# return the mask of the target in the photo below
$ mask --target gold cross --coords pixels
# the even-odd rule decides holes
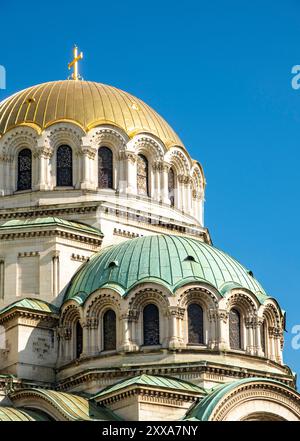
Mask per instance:
[[[83,54],[81,51],[79,55],[78,54],[78,48],[75,44],[73,51],[74,58],[73,59],[68,65],[68,69],[70,70],[72,66],[74,66],[74,70],[71,76],[73,80],[77,80],[80,79],[80,75],[78,73],[78,61],[82,59],[83,59]]]

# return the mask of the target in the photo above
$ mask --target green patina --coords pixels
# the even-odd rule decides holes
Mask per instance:
[[[123,296],[127,294],[130,289],[139,283],[148,282],[154,282],[164,285],[173,293],[180,286],[199,281],[207,283],[215,288],[224,296],[233,287],[243,287],[253,292],[262,304],[268,296],[262,287],[246,268],[227,254],[220,250],[197,239],[172,235],[153,235],[126,241],[120,244],[105,248],[96,254],[83,266],[79,270],[72,279],[66,291],[64,301],[75,298],[79,303],[83,303],[91,293],[100,288],[107,287],[115,289]]]
[[[173,390],[184,392],[205,395],[206,393],[204,389],[196,385],[186,381],[171,377],[165,376],[157,376],[142,374],[142,375],[129,378],[129,379],[122,380],[115,384],[106,388],[99,393],[94,396],[93,399],[99,398],[110,394],[118,392],[131,386],[144,386],[175,391]]]
[[[286,387],[290,390],[295,392],[294,390],[283,383],[279,381],[265,378],[253,377],[239,380],[232,382],[223,384],[219,386],[215,387],[209,392],[207,396],[202,399],[198,404],[189,411],[187,413],[183,420],[192,421],[208,421],[212,413],[218,404],[225,396],[236,388],[244,384],[255,382],[259,382],[275,384]]]
[[[1,315],[13,309],[13,308],[22,309],[32,310],[40,312],[44,312],[57,314],[60,310],[55,306],[45,301],[40,300],[32,298],[24,298],[11,304],[1,310],[0,311],[0,315]]]
[[[38,227],[36,228],[51,227],[61,227],[82,232],[89,233],[94,235],[103,236],[100,230],[91,226],[84,224],[78,222],[70,221],[56,217],[39,217],[41,218],[18,220],[10,220],[4,223],[0,227],[0,233],[9,230],[24,229],[24,228],[28,229]]]
[[[50,403],[70,420],[76,421],[86,421],[90,420],[99,421],[121,420],[121,418],[114,414],[115,413],[106,408],[98,405],[85,397],[73,394],[36,388],[29,389],[29,391]],[[23,391],[27,392],[24,388]]]
[[[16,408],[4,406],[0,406],[0,422],[5,421],[50,421],[50,418],[49,418],[44,414],[38,411],[34,411],[26,409]]]

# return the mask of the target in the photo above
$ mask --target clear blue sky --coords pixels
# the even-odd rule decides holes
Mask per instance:
[[[67,63],[71,60],[73,43],[77,43],[84,54],[81,72],[85,79],[111,84],[127,91],[144,100],[162,114],[180,135],[192,156],[202,162],[207,180],[206,203],[206,224],[209,228],[215,245],[231,254],[252,270],[269,294],[277,298],[287,313],[287,328],[285,348],[285,362],[300,374],[300,352],[291,348],[291,327],[300,323],[300,302],[299,285],[300,267],[299,206],[300,92],[291,88],[291,67],[300,63],[300,4],[295,0],[211,1],[127,0],[76,2],[54,0],[48,3],[33,1],[27,3],[18,1],[1,3],[1,40],[0,63],[7,69],[7,90],[0,90],[0,99],[18,90],[37,83],[67,78]]]

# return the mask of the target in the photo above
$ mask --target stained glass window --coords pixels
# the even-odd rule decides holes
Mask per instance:
[[[169,199],[172,207],[173,206],[174,206],[175,199],[174,195],[175,185],[175,176],[174,171],[171,167],[168,174],[168,189]]]
[[[79,319],[76,323],[76,358],[79,358],[82,352],[83,346],[83,333],[82,328],[80,324]]]
[[[113,310],[110,310],[106,311],[103,317],[103,349],[106,350],[112,350],[116,349],[116,315],[114,311]]]
[[[265,354],[266,350],[266,340],[265,342],[266,337],[265,332],[265,324],[264,321],[261,325],[260,333],[261,337],[261,347],[264,354]]]
[[[72,154],[72,148],[67,145],[61,145],[57,150],[56,160],[57,168],[57,186],[73,186],[73,177]]]
[[[160,341],[159,330],[159,312],[157,307],[153,304],[148,304],[143,311],[143,329],[144,341],[144,345],[159,345]]]
[[[17,186],[17,190],[21,191],[22,190],[26,190],[31,189],[32,183],[32,155],[31,150],[26,148],[21,150],[18,155],[18,169]]]
[[[232,309],[229,314],[229,327],[230,347],[232,349],[241,349],[241,329],[240,314],[236,309]]]
[[[139,154],[137,157],[137,186],[138,194],[143,195],[149,196],[149,192],[148,171],[148,161],[144,155]]]
[[[109,148],[105,147],[101,147],[98,151],[98,187],[101,188],[113,188],[113,157],[112,152]]]
[[[203,311],[200,305],[196,304],[191,304],[188,308],[188,343],[202,344],[204,343],[203,332]]]

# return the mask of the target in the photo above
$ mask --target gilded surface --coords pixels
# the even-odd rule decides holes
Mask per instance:
[[[2,135],[11,128],[21,124],[35,125],[41,130],[54,123],[61,121],[73,121],[86,130],[101,124],[113,124],[121,128],[130,136],[140,132],[152,133],[168,145],[182,145],[181,140],[165,120],[144,102],[128,93],[114,87],[95,82],[66,80],[45,83],[28,88],[13,95],[0,103],[0,134]]]

